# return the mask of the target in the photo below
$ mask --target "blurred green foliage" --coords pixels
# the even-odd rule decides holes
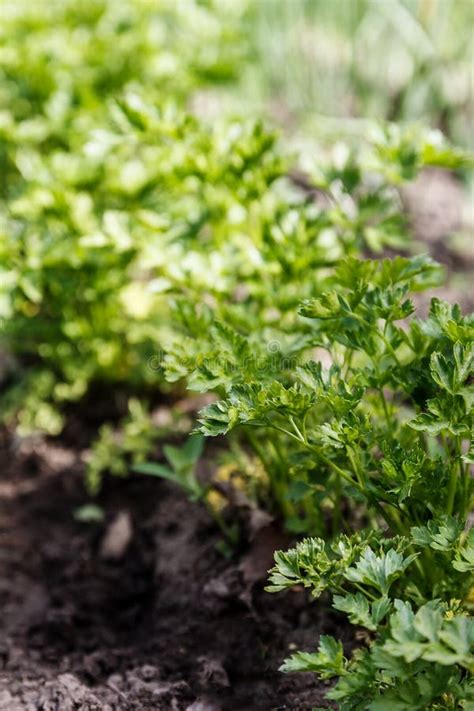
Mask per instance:
[[[173,272],[186,279],[196,260],[191,244],[207,231],[209,239],[229,239],[227,212],[234,208],[235,231],[247,217],[235,209],[242,202],[249,207],[284,169],[278,156],[271,153],[275,138],[256,123],[207,126],[188,115],[184,109],[193,88],[234,78],[242,52],[236,14],[231,5],[162,2],[92,0],[61,2],[4,2],[0,38],[0,170],[3,183],[0,204],[0,338],[2,346],[18,357],[2,402],[2,418],[9,420],[18,413],[21,431],[40,429],[58,433],[62,425],[57,405],[80,398],[95,379],[143,386],[157,381],[157,373],[145,364],[159,346],[162,328],[169,326],[168,305],[162,294],[170,287],[162,272]],[[153,99],[146,106],[141,96],[151,94]],[[141,133],[146,131],[150,141],[141,141]],[[251,179],[241,179],[250,166]]]
[[[217,304],[225,320],[228,303],[237,303],[238,319],[255,319],[259,328],[271,328],[278,322],[290,329],[296,302],[319,293],[313,270],[330,268],[343,255],[408,243],[408,232],[394,187],[417,174],[424,165],[461,166],[464,156],[445,146],[440,134],[394,127],[373,127],[357,147],[340,144],[328,155],[306,153],[302,165],[309,181],[301,190],[287,174],[298,161],[257,118],[234,119],[235,97],[240,97],[239,113],[254,114],[249,76],[259,83],[261,101],[266,103],[265,86],[274,97],[281,90],[267,77],[261,42],[261,23],[271,19],[283,23],[288,39],[299,31],[295,16],[288,16],[290,2],[163,0],[159,3],[142,0],[1,0],[0,41],[0,347],[17,358],[9,369],[2,368],[1,419],[19,423],[21,433],[39,429],[54,433],[61,431],[63,404],[80,399],[94,382],[123,383],[137,390],[163,383],[161,369],[146,366],[166,342],[173,340],[178,322],[171,310],[177,293],[202,311]],[[326,11],[321,3],[299,4],[290,4],[309,17]],[[207,327],[200,314],[189,314],[201,328]]]
[[[245,76],[245,89],[258,107],[263,99],[270,102],[271,113],[283,112],[290,127],[305,125],[307,131],[317,117],[350,120],[354,118],[419,121],[442,130],[459,144],[472,149],[474,111],[473,92],[474,4],[467,0],[319,0],[266,0],[252,3],[249,30],[255,62],[259,69]]]

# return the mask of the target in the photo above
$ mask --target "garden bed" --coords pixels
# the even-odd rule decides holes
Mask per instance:
[[[0,607],[0,711],[144,710],[197,711],[322,711],[466,711],[474,706],[474,477],[473,397],[474,359],[472,212],[467,192],[472,185],[469,125],[469,11],[446,12],[434,3],[395,2],[392,13],[363,0],[343,23],[320,2],[279,3],[119,0],[5,0],[0,33]]]

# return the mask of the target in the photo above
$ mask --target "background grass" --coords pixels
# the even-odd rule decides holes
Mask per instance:
[[[236,108],[264,112],[291,128],[300,128],[321,119],[387,119],[396,121],[415,120],[443,130],[453,141],[465,147],[473,147],[473,111],[474,3],[465,0],[249,0],[243,13],[244,35],[250,60],[241,73],[239,86],[233,97]]]

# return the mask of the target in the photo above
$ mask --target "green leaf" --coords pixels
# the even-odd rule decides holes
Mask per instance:
[[[279,670],[285,672],[317,672],[324,679],[329,679],[341,675],[344,671],[344,660],[342,643],[330,636],[325,635],[321,635],[317,653],[298,652],[285,661]]]
[[[350,594],[345,596],[335,595],[333,598],[333,607],[348,614],[349,619],[352,624],[360,625],[370,630],[376,631],[381,622],[391,609],[391,601],[386,597],[371,603],[359,592],[354,595]]]
[[[414,543],[419,546],[424,547],[429,546],[435,550],[444,551],[452,550],[459,538],[463,530],[463,526],[456,518],[449,516],[444,516],[441,518],[432,520],[425,526],[411,528],[411,536]]]
[[[344,576],[347,580],[376,588],[383,596],[387,595],[393,583],[402,576],[406,569],[413,561],[417,556],[417,554],[413,554],[405,558],[399,553],[393,549],[389,549],[387,553],[383,552],[378,555],[368,546],[364,551],[354,567],[348,568]]]
[[[323,294],[317,299],[303,303],[300,308],[300,314],[305,317],[319,319],[332,319],[337,318],[345,313],[350,313],[350,308],[348,304],[334,292]]]
[[[205,493],[205,487],[202,486],[195,474],[195,467],[202,453],[204,437],[193,435],[188,438],[183,446],[179,448],[170,445],[166,445],[162,448],[170,466],[168,466],[158,463],[141,463],[134,466],[133,471],[144,474],[163,478],[173,482],[181,486],[192,500],[201,500]]]
[[[430,370],[434,381],[442,388],[452,395],[456,395],[468,377],[473,372],[474,354],[474,345],[464,346],[458,341],[454,344],[452,349],[453,357],[448,360],[442,353],[432,353],[430,361]]]
[[[461,548],[457,552],[454,560],[452,564],[454,568],[458,571],[466,573],[470,572],[474,572],[474,528],[471,528],[465,541]]]
[[[432,642],[436,642],[442,625],[442,614],[440,610],[427,605],[424,605],[415,615],[413,622],[414,629],[421,635]]]
[[[444,644],[455,655],[457,663],[474,673],[474,620],[465,616],[455,616],[454,618],[446,620],[442,630],[439,633],[439,638]],[[448,654],[445,658],[438,659],[439,663],[444,664],[448,664]]]
[[[430,370],[434,381],[442,388],[455,395],[454,368],[441,353],[432,353],[430,361]]]
[[[474,669],[474,620],[463,615],[457,615],[447,618],[443,616],[443,609],[438,601],[432,601],[421,607],[417,612],[413,613],[410,604],[395,600],[396,612],[390,616],[390,630],[391,636],[383,645],[383,650],[396,657],[401,657],[410,663],[418,659],[436,663],[443,666],[460,665],[467,669]]]
[[[169,445],[164,445],[163,450],[166,458],[175,470],[179,472],[184,472],[194,465],[198,460],[202,454],[204,443],[204,437],[197,435],[191,435],[182,447],[176,447]]]
[[[285,552],[277,551],[274,556],[276,565],[270,570],[270,584],[266,589],[270,592],[278,592],[299,584],[312,589],[312,595],[317,598],[327,589],[340,584],[346,570],[364,547],[365,539],[363,535],[357,534],[351,538],[341,535],[330,544],[319,538],[308,538],[301,541],[293,548]]]
[[[154,476],[167,479],[174,482],[179,482],[179,477],[173,470],[166,466],[159,463],[149,462],[142,462],[144,463],[137,464],[132,467],[132,471],[150,476]]]
[[[217,436],[228,432],[238,424],[238,411],[228,401],[222,400],[210,405],[201,410],[198,417],[199,427],[199,431],[206,436]]]

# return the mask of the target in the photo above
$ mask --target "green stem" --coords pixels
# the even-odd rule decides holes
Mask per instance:
[[[385,397],[382,388],[379,388],[378,390],[380,397],[385,417],[387,425],[390,432],[392,426],[391,419],[389,414]]]
[[[450,477],[448,485],[448,494],[447,498],[446,511],[448,515],[452,515],[454,507],[456,493],[459,477],[459,471],[462,478],[463,472],[461,454],[461,448],[459,438],[456,438],[455,443],[455,460],[451,469]]]
[[[347,454],[361,488],[365,491],[365,477],[361,467],[360,462],[348,448],[347,450]]]
[[[297,435],[300,439],[301,441],[306,443],[306,439],[303,434],[298,427],[294,420],[293,416],[289,416],[289,420],[291,423]]]
[[[363,595],[367,597],[373,601],[376,601],[378,598],[373,594],[356,582],[351,581],[355,588],[357,588]]]
[[[433,588],[437,580],[437,570],[438,566],[433,553],[429,548],[424,548],[421,552],[421,556],[415,559],[416,566],[421,574],[421,584],[423,585],[427,579]],[[415,547],[415,552],[418,552]]]
[[[279,481],[275,473],[275,468],[271,466],[271,464],[266,454],[251,429],[246,432],[248,440],[256,454],[261,461],[268,476],[270,484],[275,500],[278,504],[284,515],[288,515],[287,502],[281,499],[281,494]]]
[[[235,546],[237,542],[237,537],[233,526],[228,526],[225,521],[220,512],[211,506],[208,502],[206,496],[203,496],[202,500],[206,509],[214,520],[224,536],[231,545]]]
[[[352,362],[352,360],[354,352],[352,349],[347,349],[344,358],[342,369],[345,373],[345,377],[347,378],[349,374]]]
[[[304,439],[300,432],[300,436],[298,436],[294,433],[280,426],[273,423],[267,423],[268,426],[280,432],[281,432],[297,441],[302,444],[307,445],[307,443]]]
[[[320,460],[333,470],[349,484],[358,488],[362,491],[364,491],[364,489],[359,482],[354,480],[349,473],[342,469],[331,460],[325,455],[318,450],[318,448],[313,445],[310,445],[311,450],[316,452]]]
[[[337,535],[341,528],[341,501],[342,497],[341,484],[341,480],[340,476],[336,472],[335,477],[335,485],[334,490],[335,496],[333,513],[332,526],[333,536]]]
[[[396,512],[389,513],[387,509],[383,507],[380,503],[376,501],[372,501],[371,503],[374,507],[377,510],[393,533],[397,533],[401,535],[408,535]]]
[[[471,489],[472,479],[470,473],[470,466],[471,465],[467,464],[463,469],[463,475],[462,473],[464,483],[463,492],[463,518],[465,519],[471,510]]]
[[[397,356],[395,351],[383,333],[379,334],[387,349],[389,351],[398,367],[401,367],[401,364]]]
[[[342,469],[320,451],[320,449],[306,440],[298,429],[299,436],[277,425],[269,423],[269,426],[291,437],[315,453],[321,461],[331,468],[350,485],[355,486],[363,491],[364,491],[364,487],[360,483],[352,478],[349,473]]]
[[[448,487],[448,494],[446,508],[446,512],[448,515],[452,515],[454,506],[454,502],[458,480],[458,476],[457,467],[453,467],[451,471]]]
[[[386,321],[385,327],[383,332],[379,331],[378,330],[377,334],[381,339],[385,345],[387,349],[392,356],[397,366],[401,368],[401,364],[395,351],[385,335],[388,324]],[[359,321],[365,325],[370,329],[374,326],[368,322],[363,318],[354,314],[354,315]]]

